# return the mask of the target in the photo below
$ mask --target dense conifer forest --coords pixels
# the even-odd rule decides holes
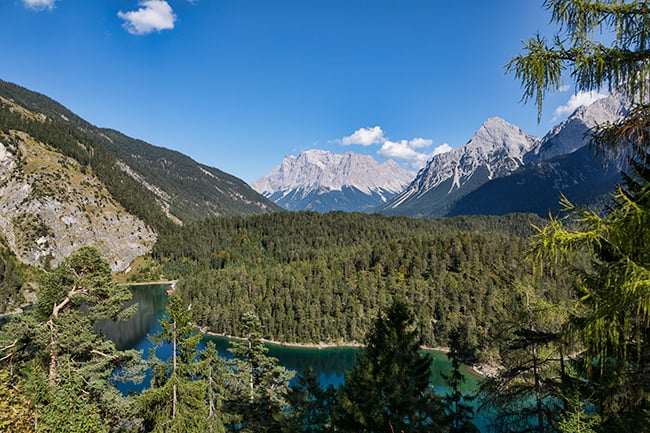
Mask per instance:
[[[533,233],[533,224],[542,226],[544,221],[533,215],[521,214],[498,217],[479,217],[430,220],[335,212],[327,214],[300,212],[247,217],[231,217],[207,220],[188,225],[160,237],[152,253],[167,278],[179,279],[180,292],[187,302],[192,302],[195,321],[204,329],[228,335],[241,335],[239,316],[253,307],[264,325],[266,338],[286,342],[313,343],[342,343],[361,342],[375,316],[388,306],[395,295],[405,296],[414,306],[424,344],[428,346],[446,346],[449,330],[459,328],[467,360],[491,361],[495,355],[492,339],[498,325],[506,320],[519,301],[517,288],[529,275],[532,265],[525,260],[529,235]],[[558,278],[545,277],[538,282],[536,292],[552,301],[567,299],[568,291]]]

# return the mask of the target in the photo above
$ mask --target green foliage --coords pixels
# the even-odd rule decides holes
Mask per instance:
[[[504,323],[500,332],[502,365],[498,373],[483,381],[480,389],[482,406],[494,412],[494,432],[539,432],[552,431],[562,404],[562,381],[565,377],[563,364],[565,355],[568,351],[561,337],[562,327],[567,318],[566,307],[549,302],[535,295],[530,285],[516,290],[517,295],[513,301],[514,311],[509,322]]]
[[[289,433],[316,433],[330,431],[332,428],[331,419],[336,403],[336,391],[332,385],[323,390],[311,367],[298,376],[297,380],[291,386],[287,396],[288,408],[286,412],[286,426],[283,430]]]
[[[448,356],[451,360],[452,364],[452,371],[450,375],[442,375],[446,382],[449,389],[446,394],[441,398],[446,411],[449,428],[449,433],[478,433],[479,431],[472,421],[474,417],[474,410],[470,403],[475,400],[476,396],[466,395],[461,392],[460,387],[464,382],[465,378],[460,371],[460,347],[459,343],[460,337],[458,331],[452,331],[449,340],[449,349]]]
[[[524,43],[524,53],[512,59],[506,68],[523,84],[525,101],[533,98],[541,115],[543,101],[547,91],[556,91],[560,89],[565,74],[569,75],[579,90],[592,90],[607,86],[612,90],[624,91],[629,97],[642,99],[647,95],[647,87],[650,74],[650,40],[647,36],[650,32],[649,12],[647,2],[643,0],[623,1],[616,0],[600,1],[565,0],[546,0],[545,5],[552,15],[551,22],[561,27],[551,43],[538,34]],[[594,37],[597,33],[614,36],[609,46]]]
[[[396,299],[385,314],[377,317],[367,338],[367,345],[358,356],[353,368],[346,373],[345,382],[339,393],[339,413],[335,424],[345,431],[368,432],[383,432],[387,431],[412,432],[440,431],[444,416],[444,410],[438,397],[434,394],[429,382],[432,365],[431,357],[420,353],[420,340],[415,323],[415,317],[403,299]]]
[[[581,400],[579,394],[570,399],[569,404],[572,409],[562,414],[558,426],[558,431],[561,433],[596,433],[598,426],[600,423],[600,417],[587,409]]]
[[[25,300],[20,291],[28,280],[29,272],[28,267],[20,262],[10,250],[4,239],[0,239],[0,312],[10,311],[19,307],[25,303]]]
[[[277,431],[281,424],[282,412],[287,406],[286,395],[288,391],[289,382],[292,378],[294,373],[279,365],[277,359],[267,355],[268,349],[261,340],[262,326],[259,319],[255,313],[250,311],[243,314],[241,320],[242,324],[243,340],[239,341],[235,340],[231,342],[229,350],[235,358],[231,361],[231,367],[235,373],[228,385],[230,397],[227,402],[229,412],[238,420],[234,426],[237,431],[256,432]]]
[[[24,380],[25,393],[31,401],[32,409],[39,414],[39,427],[41,431],[97,432],[122,431],[134,423],[132,407],[119,393],[113,385],[113,371],[124,368],[139,362],[140,354],[134,351],[118,352],[112,343],[93,331],[94,324],[103,319],[125,317],[124,305],[130,298],[129,289],[113,285],[109,267],[93,248],[83,248],[63,261],[60,266],[46,274],[41,282],[35,307],[24,314],[14,316],[0,333],[0,359],[12,367]]]
[[[0,370],[0,431],[4,432],[11,431],[14,433],[23,433],[34,432],[36,427],[38,418],[32,409],[30,402],[26,395],[22,381],[17,381],[15,377],[12,377],[11,373],[5,370]]]
[[[213,219],[187,225],[159,238],[152,254],[169,278],[179,279],[180,294],[193,304],[193,316],[198,325],[214,332],[242,336],[240,317],[253,306],[265,327],[264,337],[285,342],[343,342],[362,341],[378,311],[389,306],[393,295],[402,294],[413,304],[424,346],[446,346],[449,329],[464,328],[462,343],[467,347],[465,361],[492,360],[496,351],[488,337],[496,325],[505,319],[504,307],[511,296],[510,280],[530,273],[530,267],[524,260],[527,244],[526,233],[533,233],[531,222],[543,225],[543,220],[531,215],[515,215],[504,217],[481,217],[429,220],[334,212],[329,214],[302,212]],[[541,288],[550,299],[565,299],[566,291],[561,284],[550,280]]]
[[[178,295],[174,294],[169,299],[166,316],[160,321],[161,331],[149,339],[155,344],[150,352],[149,361],[152,365],[152,379],[151,388],[143,391],[139,399],[145,430],[155,432],[177,432],[189,433],[202,430],[205,426],[208,414],[205,396],[207,395],[206,382],[199,379],[197,360],[199,356],[198,347],[201,337],[194,329],[188,309]],[[172,353],[169,360],[162,360],[157,357],[157,349],[164,344],[172,344]]]
[[[647,1],[603,1],[547,0],[545,4],[552,13],[552,22],[559,24],[562,33],[551,46],[538,36],[525,45],[524,54],[513,59],[507,68],[524,84],[524,99],[535,97],[540,113],[545,91],[558,89],[561,75],[568,71],[578,90],[591,90],[606,86],[631,100],[631,110],[625,118],[612,124],[598,126],[593,134],[593,143],[600,152],[629,159],[631,171],[625,178],[628,190],[620,189],[614,197],[614,205],[605,216],[575,208],[568,200],[563,200],[568,216],[555,218],[537,236],[533,252],[540,266],[559,264],[569,270],[575,279],[577,302],[570,312],[569,329],[585,348],[580,354],[578,389],[580,404],[592,404],[600,418],[585,427],[587,432],[598,422],[599,428],[611,431],[648,431],[650,352],[650,237],[648,229],[650,222],[650,150],[648,88],[650,72],[650,11]],[[581,409],[565,412],[562,428],[578,432]],[[597,30],[613,38],[607,46],[595,37]],[[590,261],[575,260],[575,256],[590,257]]]

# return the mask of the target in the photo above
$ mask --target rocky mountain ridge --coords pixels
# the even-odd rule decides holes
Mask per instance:
[[[584,203],[588,204],[591,199],[588,191],[590,183],[601,185],[600,178],[607,179],[610,190],[618,178],[616,171],[603,167],[601,162],[586,152],[571,158],[561,158],[585,147],[589,141],[588,133],[593,127],[617,120],[626,113],[626,100],[619,96],[609,96],[577,110],[564,121],[555,126],[541,139],[525,133],[515,126],[497,118],[488,119],[466,145],[441,155],[434,156],[420,172],[409,186],[381,209],[383,213],[425,217],[436,217],[463,214],[462,209],[471,209],[471,213],[494,213],[498,207],[487,205],[483,208],[471,205],[469,197],[476,203],[491,203],[497,201],[511,204],[500,208],[503,212],[532,211],[545,215],[558,208],[559,196],[563,190],[562,185],[571,185],[571,189],[584,198]],[[525,173],[512,188],[516,188],[523,183],[532,184],[530,179],[526,180],[528,175],[544,180],[544,204],[527,206],[525,202],[515,202],[502,187],[487,190],[482,188],[496,181],[500,185],[507,184],[496,180],[508,178],[516,173]],[[518,196],[520,200],[539,199],[541,197],[531,197],[522,190]],[[593,201],[601,201],[602,189],[593,193]],[[553,173],[562,174],[561,178],[552,179]],[[457,206],[458,201],[467,200],[465,205]],[[541,164],[553,160],[553,164]]]
[[[251,185],[258,192],[288,210],[310,210],[325,211],[336,210],[361,211],[375,208],[379,204],[387,202],[390,198],[402,190],[413,179],[414,173],[402,169],[392,160],[379,164],[372,156],[352,153],[338,154],[322,150],[307,150],[296,156],[288,156],[267,176],[260,178]]]
[[[98,249],[114,271],[124,271],[135,258],[145,254],[156,241],[156,233],[142,221],[129,213],[111,196],[102,182],[91,173],[83,172],[80,165],[72,158],[66,157],[22,131],[0,132],[0,226],[10,248],[22,262],[35,266],[49,265],[54,266],[81,246],[92,245]]]
[[[387,213],[399,208],[410,208],[413,202],[421,200],[438,202],[438,215],[431,214],[427,216],[440,216],[450,202],[488,180],[509,174],[523,165],[524,156],[539,144],[539,138],[526,133],[519,128],[498,117],[493,117],[484,122],[473,137],[463,146],[433,157],[406,189],[383,208]]]

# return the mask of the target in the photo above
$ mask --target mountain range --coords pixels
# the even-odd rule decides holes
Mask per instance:
[[[364,211],[432,218],[465,214],[503,214],[513,212],[534,212],[544,216],[556,210],[562,193],[579,205],[603,204],[620,177],[617,164],[606,165],[590,151],[587,133],[595,125],[614,121],[626,113],[626,101],[612,96],[576,110],[568,119],[552,128],[543,138],[537,138],[497,117],[488,119],[464,146],[433,157],[417,174],[402,169],[391,160],[381,164],[368,155],[338,154],[313,149],[287,158],[273,172],[250,186],[238,178],[195,161],[181,153],[126,136],[115,130],[94,126],[50,98],[11,83],[0,81],[0,239],[22,262],[38,266],[54,265],[80,246],[95,245],[116,271],[128,270],[131,262],[151,249],[160,233],[206,217],[267,213],[288,209]]]
[[[333,210],[352,211],[367,211],[387,202],[395,195],[403,190],[413,178],[415,173],[402,169],[392,159],[380,165],[372,156],[352,153],[337,154],[321,150],[308,150],[296,156],[288,156],[267,176],[260,178],[251,185],[253,189],[287,210],[310,210],[325,212]]]
[[[341,155],[319,150],[306,151],[297,156],[288,156],[271,173],[252,184],[252,188],[287,210],[316,210],[322,212],[334,210],[373,212],[432,218],[465,214],[503,214],[513,212],[533,212],[545,217],[560,210],[560,198],[564,194],[576,204],[587,206],[602,206],[616,183],[620,182],[620,164],[606,164],[589,149],[589,132],[594,126],[614,122],[626,113],[627,102],[619,96],[610,96],[578,109],[564,121],[552,127],[543,138],[536,137],[498,117],[488,118],[464,146],[433,156],[417,175],[400,169],[396,163],[389,161],[381,165],[370,156],[348,153]]]

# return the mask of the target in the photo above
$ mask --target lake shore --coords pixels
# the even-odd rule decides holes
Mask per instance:
[[[356,342],[326,342],[312,343],[284,342],[276,340],[262,338],[261,340],[266,344],[280,347],[314,349],[358,348],[364,347],[362,343]],[[498,366],[483,364],[475,364],[473,365],[466,365],[468,369],[477,376],[482,378],[495,376],[498,372]],[[199,332],[208,336],[238,340],[243,340],[243,338],[222,333],[214,332],[198,327]],[[170,285],[172,290],[176,290],[176,285],[179,280],[170,280],[166,281],[131,283],[127,285]],[[444,346],[436,347],[422,346],[422,350],[436,352],[442,354],[449,354],[449,347]]]
[[[316,349],[323,350],[341,348],[362,348],[363,344],[356,342],[348,342],[334,343],[330,342],[308,343],[291,343],[262,338],[261,340],[266,344],[281,347],[293,348]],[[499,371],[497,366],[478,364],[466,365],[467,369],[473,373],[477,377],[482,378],[494,376]],[[237,340],[244,340],[243,338],[231,335],[209,331],[204,328],[198,328],[199,332],[207,336]],[[434,347],[422,346],[422,350],[434,352],[445,355],[449,353],[449,347]]]

